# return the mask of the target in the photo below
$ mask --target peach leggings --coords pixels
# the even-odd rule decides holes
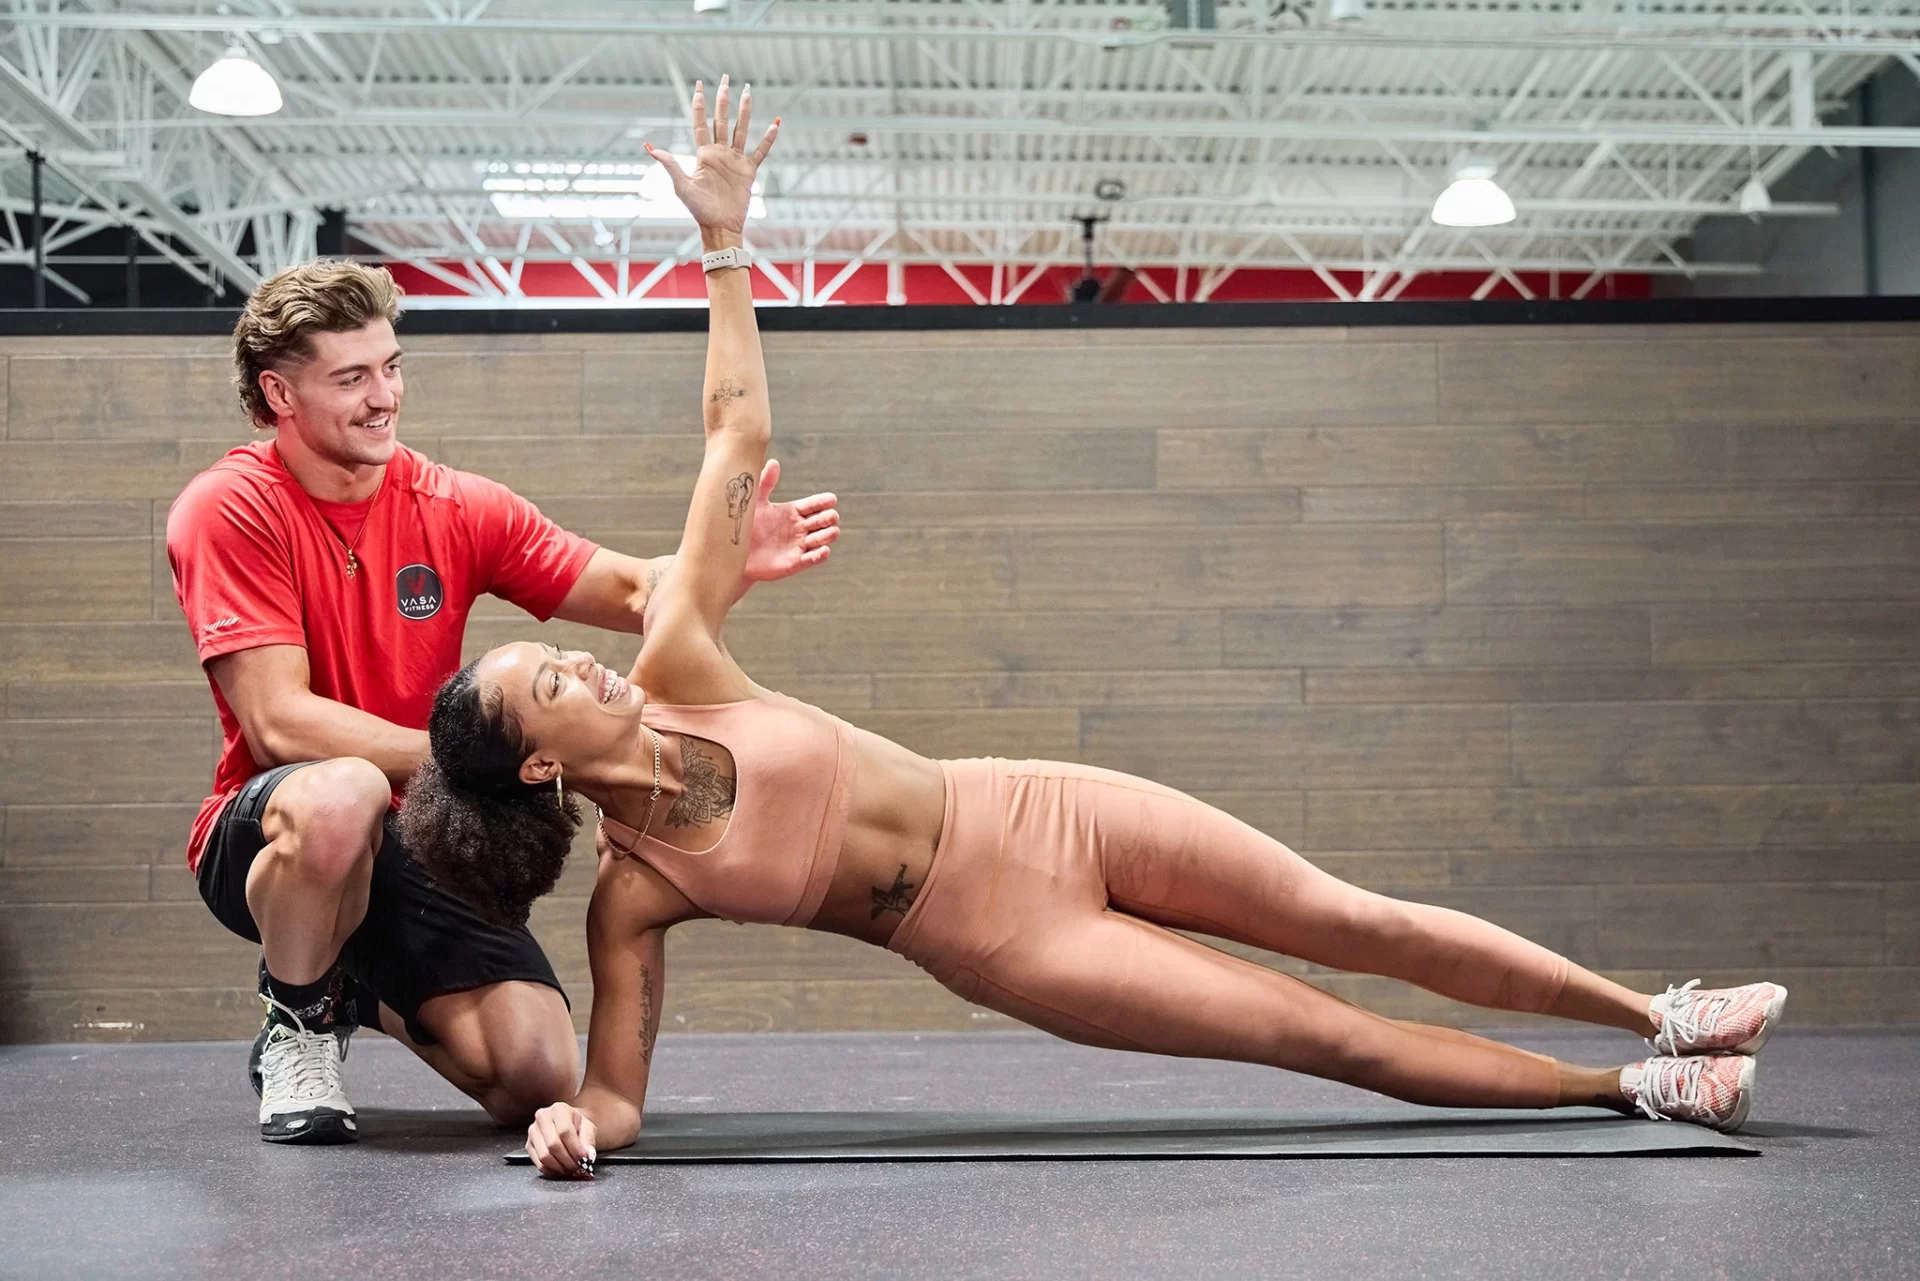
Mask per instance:
[[[1379,1017],[1298,980],[1174,934],[1171,926],[1250,944],[1329,967],[1399,978],[1458,1000],[1497,1009],[1545,1012],[1568,978],[1567,960],[1492,924],[1453,910],[1395,900],[1347,885],[1235,818],[1172,789],[1113,771],[1056,762],[977,759],[940,762],[947,781],[945,826],[926,882],[889,945],[963,998],[1073,1041],[1112,1048],[1262,1063],[1357,1085],[1404,1100],[1434,1105],[1542,1108],[1559,1101],[1555,1061],[1469,1034]]]

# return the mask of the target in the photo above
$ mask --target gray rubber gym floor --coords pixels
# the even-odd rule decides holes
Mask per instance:
[[[1293,1160],[1056,1161],[616,1167],[591,1184],[546,1182],[498,1160],[516,1142],[389,1040],[361,1036],[346,1067],[365,1138],[355,1147],[285,1150],[256,1140],[241,1044],[0,1048],[0,1274],[9,1277],[536,1277],[787,1278],[1468,1277],[1883,1278],[1920,1276],[1920,1031],[1783,1032],[1762,1056],[1761,1101],[1748,1132],[1762,1157],[1425,1158]],[[671,1111],[930,1110],[1021,1112],[1218,1108],[1395,1109],[1377,1096],[1269,1070],[1087,1050],[1034,1034],[926,1035],[667,1036],[657,1051],[652,1106]],[[1630,1037],[1576,1032],[1510,1039],[1573,1060],[1604,1064],[1632,1056]]]

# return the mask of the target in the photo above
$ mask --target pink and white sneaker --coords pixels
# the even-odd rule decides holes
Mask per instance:
[[[1736,1054],[1749,1056],[1758,1052],[1778,1023],[1789,992],[1777,983],[1761,982],[1728,989],[1699,989],[1697,979],[1653,997],[1649,1011],[1659,1030],[1647,1042],[1658,1055]]]
[[[1684,1057],[1656,1057],[1621,1068],[1620,1087],[1626,1099],[1651,1119],[1687,1121],[1729,1133],[1740,1128],[1749,1116],[1754,1101],[1757,1064],[1747,1056],[1693,1055]]]

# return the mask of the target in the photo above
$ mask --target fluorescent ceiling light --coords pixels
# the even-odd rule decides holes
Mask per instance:
[[[1330,0],[1328,15],[1330,21],[1336,24],[1352,24],[1364,22],[1367,17],[1367,0]]]
[[[269,115],[281,110],[283,103],[281,92],[270,73],[248,57],[241,47],[234,45],[229,47],[224,56],[212,64],[197,77],[190,90],[189,101],[194,108],[213,114],[247,117]]]
[[[670,176],[656,163],[585,164],[574,162],[523,162],[511,165],[494,161],[482,183],[500,216],[512,219],[546,219],[619,223],[637,220],[682,221],[691,215],[674,193]],[[758,219],[767,215],[763,196],[751,194],[747,217]],[[695,167],[692,157],[674,157],[687,172]],[[761,191],[761,183],[755,182],[753,193]]]
[[[1496,169],[1495,161],[1478,157],[1469,157],[1456,164],[1452,173],[1452,181],[1436,200],[1431,213],[1432,221],[1441,225],[1460,227],[1479,227],[1506,224],[1515,220],[1516,212],[1510,196],[1492,179]]]

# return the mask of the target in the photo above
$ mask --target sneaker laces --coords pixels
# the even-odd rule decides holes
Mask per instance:
[[[1672,1113],[1683,1107],[1696,1114],[1700,1113],[1701,1080],[1711,1059],[1708,1055],[1650,1061],[1643,1066],[1640,1084],[1635,1097],[1636,1106],[1650,1118],[1656,1120],[1673,1120]]]
[[[1730,998],[1722,992],[1695,991],[1701,980],[1695,979],[1677,987],[1670,985],[1665,996],[1665,1007],[1660,1028],[1654,1039],[1655,1048],[1678,1055],[1681,1041],[1691,1046],[1714,1033],[1720,1019],[1731,1003]]]
[[[326,1100],[340,1090],[340,1045],[333,1031],[310,1032],[294,1011],[270,997],[262,996],[268,1005],[281,1011],[293,1023],[277,1025],[270,1034],[261,1062],[263,1081],[263,1094],[296,1102]],[[278,1053],[273,1052],[283,1046],[288,1048]]]

